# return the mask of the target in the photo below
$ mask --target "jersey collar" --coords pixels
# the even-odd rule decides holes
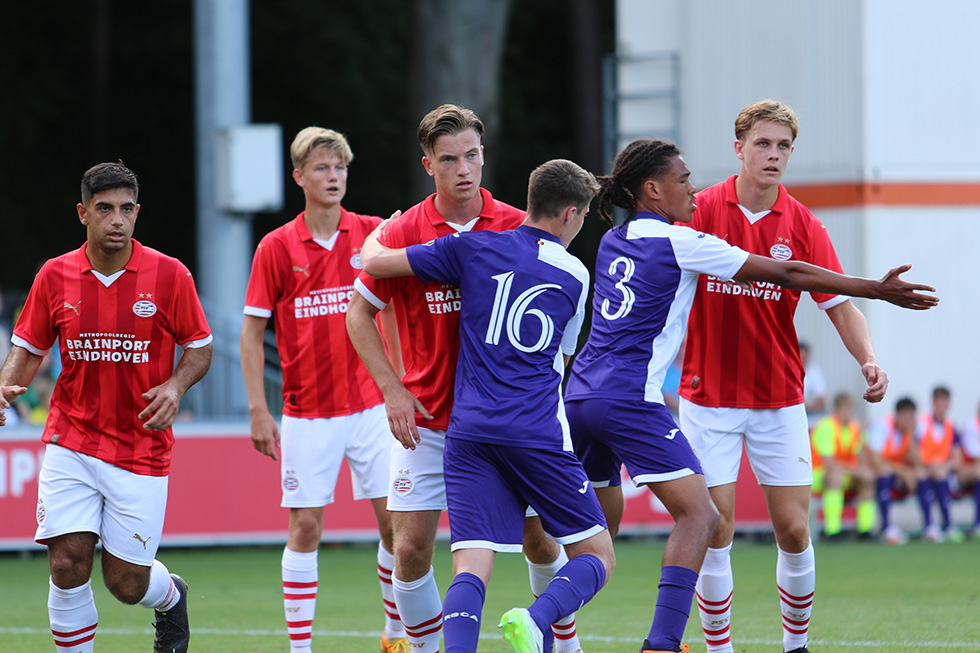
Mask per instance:
[[[671,223],[664,217],[659,214],[651,212],[643,211],[637,211],[633,219],[635,220],[644,219],[651,219],[659,221],[667,224]]]
[[[314,239],[305,222],[305,210],[298,214],[294,221],[298,233],[301,241],[312,241]],[[339,231],[349,231],[351,220],[346,209],[341,206],[341,215],[337,229]]]
[[[533,238],[539,241],[542,240],[548,240],[561,245],[561,239],[557,236],[551,233],[528,224],[522,224],[517,227],[517,231],[525,231]]]
[[[434,204],[436,194],[434,193],[426,198],[423,203],[423,210],[427,219],[432,225],[447,224],[446,220],[437,210]],[[481,187],[480,191],[483,201],[483,206],[481,212],[477,217],[480,219],[492,219],[494,216],[494,199],[489,191]]]
[[[141,243],[134,238],[132,238],[133,249],[130,258],[122,269],[137,272],[143,255],[143,247]],[[77,261],[79,265],[79,269],[81,273],[92,271],[94,269],[86,254],[87,246],[87,241],[77,250]]]
[[[777,199],[773,205],[769,210],[774,213],[785,213],[788,201],[788,193],[785,187],[780,183],[778,187],[778,194]],[[726,201],[730,204],[739,205],[735,187],[735,181],[739,175],[733,175],[724,182],[724,196]]]

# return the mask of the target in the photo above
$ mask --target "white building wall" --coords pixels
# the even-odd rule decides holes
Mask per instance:
[[[777,98],[797,110],[802,126],[784,182],[789,188],[831,184],[980,182],[980,17],[980,2],[957,0],[923,3],[910,0],[818,0],[779,3],[764,0],[619,0],[617,7],[618,44],[621,53],[676,51],[680,58],[680,119],[678,140],[698,186],[705,187],[739,171],[732,144],[734,119],[742,107],[761,98]],[[953,416],[961,423],[976,413],[980,392],[980,339],[977,327],[980,297],[966,269],[980,242],[980,206],[862,206],[812,207],[831,233],[846,272],[876,278],[900,263],[914,263],[908,279],[936,285],[943,302],[927,313],[906,311],[880,302],[855,300],[869,321],[878,356],[891,381],[885,403],[865,408],[866,418],[884,413],[901,395],[909,395],[926,408],[933,385],[947,383],[953,391]],[[860,393],[863,381],[857,365],[845,350],[829,320],[805,297],[796,318],[801,339],[809,341],[833,391],[845,389]],[[658,133],[641,111],[619,113],[622,131]],[[643,86],[639,72],[628,83]]]

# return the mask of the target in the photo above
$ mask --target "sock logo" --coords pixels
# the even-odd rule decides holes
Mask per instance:
[[[147,538],[144,540],[138,533],[134,533],[133,538],[139,540],[143,545],[144,550],[146,550],[146,546],[149,539],[152,539],[152,536]]]
[[[445,622],[453,618],[462,617],[462,618],[471,619],[479,624],[479,618],[475,615],[465,611],[460,612],[454,612],[445,616],[443,620]]]

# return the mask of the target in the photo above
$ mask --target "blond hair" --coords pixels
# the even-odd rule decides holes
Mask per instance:
[[[349,165],[353,158],[353,153],[344,135],[334,130],[314,126],[310,126],[300,131],[294,139],[290,147],[290,156],[294,168],[301,171],[316,148],[324,148],[339,155],[345,165]]]
[[[740,141],[749,132],[756,122],[763,121],[786,125],[791,129],[793,142],[797,136],[799,129],[798,119],[794,111],[784,104],[776,100],[766,99],[749,105],[742,109],[735,121],[735,131],[736,139]]]

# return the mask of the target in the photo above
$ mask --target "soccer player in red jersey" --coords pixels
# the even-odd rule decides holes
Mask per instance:
[[[815,583],[815,566],[808,525],[812,475],[803,390],[803,370],[793,318],[801,292],[761,282],[747,288],[708,277],[700,278],[690,318],[681,387],[681,426],[701,460],[712,497],[721,514],[721,524],[706,555],[697,586],[698,602],[709,653],[733,652],[730,631],[733,584],[730,555],[733,532],[735,485],[744,440],[757,479],[763,487],[779,550],[776,571],[782,616],[784,651],[805,652]],[[735,122],[735,154],[741,161],[740,173],[699,193],[692,228],[720,237],[751,253],[775,259],[803,261],[838,272],[842,270],[825,227],[780,184],[798,131],[797,115],[782,103],[765,99],[744,108]],[[889,381],[877,361],[865,317],[846,296],[812,292],[819,307],[826,311],[848,350],[857,361],[866,380],[865,401],[880,402]]]
[[[276,449],[281,447],[282,506],[290,509],[288,539],[282,556],[282,578],[287,629],[292,653],[310,652],[318,582],[318,549],[323,527],[325,505],[332,503],[340,466],[345,456],[353,474],[354,499],[371,499],[381,536],[376,560],[386,613],[381,651],[409,651],[392,593],[391,576],[393,566],[391,521],[385,505],[391,444],[381,393],[350,343],[345,321],[354,281],[361,269],[360,250],[366,237],[381,219],[352,213],[342,207],[352,153],[345,136],[333,130],[310,126],[297,134],[290,148],[294,180],[304,191],[306,209],[293,220],[264,236],[257,249],[248,286],[241,340],[242,367],[249,403],[254,448],[276,461]],[[264,364],[263,337],[269,318],[273,317],[283,377],[283,413],[281,434],[268,408],[263,385]]]
[[[460,289],[437,282],[423,283],[414,276],[376,280],[362,273],[356,283],[346,322],[353,344],[383,393],[390,429],[398,442],[393,443],[388,503],[394,531],[395,572],[392,579],[396,603],[415,653],[437,653],[442,625],[442,604],[431,565],[440,512],[447,508],[443,470],[443,452],[453,399],[453,386],[459,347]],[[386,227],[382,244],[396,249],[465,231],[514,229],[524,221],[525,212],[499,201],[480,186],[483,162],[483,124],[473,111],[449,104],[431,110],[420,122],[417,136],[423,152],[422,165],[435,182],[436,192],[395,219]],[[562,548],[546,537],[536,516],[525,525],[524,551],[529,563],[532,592],[538,596],[568,559]],[[405,374],[398,375],[388,359],[374,318],[388,303],[394,304]],[[580,650],[572,614],[554,625],[558,653]]]
[[[155,558],[163,528],[173,436],[171,427],[185,391],[206,374],[212,358],[212,336],[189,271],[183,264],[139,243],[132,236],[139,209],[137,177],[121,163],[101,163],[83,175],[77,213],[88,234],[82,247],[46,262],[35,279],[15,329],[11,349],[0,373],[0,427],[11,401],[25,392],[49,349],[58,341],[63,368],[57,380],[42,438],[47,445],[39,477],[36,542],[47,545],[50,569],[48,611],[57,652],[86,653],[93,651],[98,619],[90,581],[96,545],[101,538],[103,579],[110,592],[123,603],[137,604],[156,610],[154,652],[185,652],[188,646],[187,584]],[[184,350],[174,370],[176,344]]]

